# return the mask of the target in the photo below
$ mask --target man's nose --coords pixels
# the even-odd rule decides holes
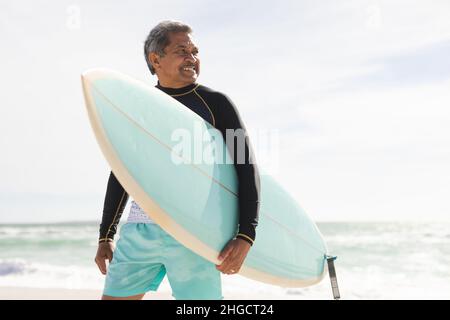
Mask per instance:
[[[189,61],[190,62],[194,63],[197,62],[197,58],[193,55],[195,54],[189,53],[191,54],[187,54],[185,59]]]

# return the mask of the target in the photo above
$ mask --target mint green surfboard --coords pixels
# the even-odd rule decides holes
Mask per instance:
[[[114,174],[127,191],[149,216],[167,232],[182,244],[215,264],[219,264],[217,257],[228,241],[235,235],[238,221],[238,211],[237,178],[234,165],[211,157],[203,161],[195,161],[194,156],[188,157],[189,150],[180,148],[180,137],[189,136],[198,144],[203,136],[202,146],[210,145],[210,150],[224,150],[223,154],[229,162],[230,157],[222,137],[216,140],[211,125],[189,109],[168,95],[153,87],[117,72],[101,69],[93,69],[82,74],[82,83],[89,119],[99,145]],[[260,213],[256,239],[239,274],[258,281],[285,287],[305,287],[319,282],[327,272],[326,261],[327,247],[315,224],[291,196],[270,176],[262,174]]]

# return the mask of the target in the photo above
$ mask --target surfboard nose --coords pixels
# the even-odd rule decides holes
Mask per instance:
[[[102,68],[90,68],[92,69],[88,69],[81,73],[81,78],[83,78],[89,80],[99,78],[105,78],[112,77],[117,78],[121,74],[116,71],[110,70],[112,69]]]
[[[84,95],[87,96],[85,95],[89,92],[90,84],[91,82],[92,84],[92,76],[91,71],[86,71],[82,73],[81,74],[81,82]]]
[[[87,85],[88,81],[88,75],[84,73],[82,73],[81,76],[81,81],[83,89],[86,90]]]
[[[100,69],[96,68],[95,69],[91,69],[85,70],[85,71],[81,73],[81,78],[82,82],[87,82],[91,80],[92,80],[100,75]]]
[[[81,73],[81,80],[83,89],[85,93],[90,90],[91,87],[94,82],[99,79],[111,77],[111,74],[115,72],[112,71],[105,68],[90,68],[92,69],[88,69]]]

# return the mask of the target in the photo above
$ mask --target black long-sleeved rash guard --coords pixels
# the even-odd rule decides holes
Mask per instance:
[[[227,129],[242,129],[246,132],[245,127],[237,110],[233,103],[226,95],[199,84],[194,84],[178,89],[162,87],[159,83],[156,87],[174,98],[199,115],[222,133],[225,140]],[[258,219],[260,192],[260,179],[253,152],[247,135],[245,134],[245,163],[237,154],[238,139],[234,137],[234,150],[231,150],[231,144],[227,140],[227,146],[233,159],[238,179],[238,186],[239,228],[236,236],[252,244],[255,238]],[[111,171],[109,178],[104,203],[103,215],[100,227],[100,242],[112,241],[117,230],[117,227],[129,196]]]

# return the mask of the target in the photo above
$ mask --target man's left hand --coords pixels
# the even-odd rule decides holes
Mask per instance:
[[[223,249],[218,258],[222,262],[220,265],[216,265],[216,269],[220,271],[225,274],[233,274],[238,273],[244,261],[251,246],[247,241],[237,238],[229,241],[225,248]]]

